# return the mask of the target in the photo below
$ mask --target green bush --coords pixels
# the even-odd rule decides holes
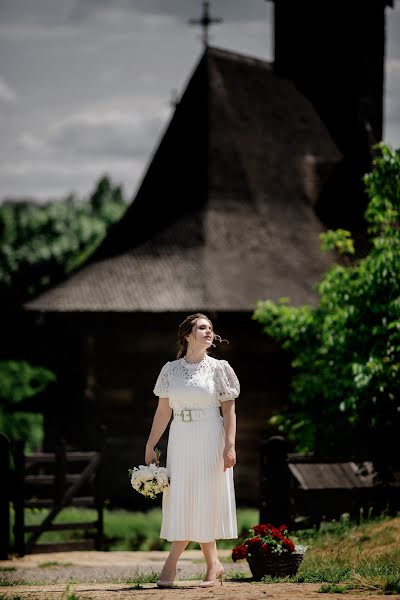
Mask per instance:
[[[0,206],[0,295],[4,304],[18,304],[61,280],[84,263],[103,239],[109,227],[121,218],[127,207],[120,186],[113,186],[109,177],[103,176],[88,199],[79,200],[72,194],[62,200],[40,205],[33,201],[16,202],[6,201]]]
[[[35,367],[24,361],[0,361],[0,431],[4,433],[12,440],[20,439],[25,440],[25,449],[29,452],[37,449],[43,438],[43,416],[39,414],[19,411],[14,411],[22,401],[34,396],[44,390],[50,383],[55,381],[56,377],[54,373],[42,367]]]
[[[319,305],[315,308],[308,305],[297,307],[289,306],[287,298],[281,298],[279,302],[259,301],[252,317],[262,325],[263,331],[279,342],[289,353],[293,370],[290,394],[290,404],[286,410],[274,415],[271,421],[295,443],[299,450],[314,450],[322,454],[341,455],[348,453],[370,456],[372,450],[384,460],[397,456],[395,439],[400,423],[400,413],[398,403],[398,380],[400,372],[400,150],[395,151],[380,143],[372,172],[364,177],[369,202],[365,216],[367,221],[371,248],[366,257],[348,265],[337,264],[330,269],[316,287],[319,294]],[[342,230],[321,235],[325,246],[350,255],[354,250],[350,233]]]

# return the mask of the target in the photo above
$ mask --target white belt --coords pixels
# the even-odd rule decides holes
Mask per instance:
[[[174,410],[174,417],[183,422],[198,421],[207,418],[211,416],[220,416],[220,411],[219,407],[209,407],[202,409],[183,409],[179,411]]]

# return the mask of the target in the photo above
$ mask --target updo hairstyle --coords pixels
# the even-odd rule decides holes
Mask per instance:
[[[178,332],[178,346],[177,359],[185,356],[188,348],[188,343],[185,336],[189,336],[191,332],[192,334],[193,327],[197,320],[197,319],[202,318],[206,319],[211,325],[213,327],[212,321],[204,314],[200,313],[196,313],[186,317],[183,322],[179,325]],[[229,343],[228,340],[222,339],[219,335],[214,332],[214,337],[213,342],[216,341],[221,342],[219,343],[225,342]],[[216,347],[215,343],[211,343],[214,348]]]

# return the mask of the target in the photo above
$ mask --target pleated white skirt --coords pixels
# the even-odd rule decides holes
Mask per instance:
[[[204,410],[206,417],[199,420],[185,422],[176,417],[171,422],[168,441],[166,466],[170,475],[170,486],[163,494],[162,505],[162,522],[160,537],[169,541],[184,540],[199,542],[208,542],[218,539],[237,539],[237,524],[233,472],[233,467],[224,470],[223,451],[225,443],[225,434],[223,420],[218,407]]]

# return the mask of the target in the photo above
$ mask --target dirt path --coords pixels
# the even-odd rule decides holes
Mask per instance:
[[[139,587],[120,584],[71,584],[67,593],[65,585],[29,586],[16,586],[12,588],[4,588],[0,598],[11,598],[16,597],[26,600],[67,600],[68,596],[74,594],[80,600],[125,600],[134,598],[134,600],[148,600],[152,598],[159,600],[198,600],[214,598],[221,600],[232,600],[235,596],[239,600],[263,600],[269,598],[276,600],[306,600],[310,599],[329,600],[360,600],[364,598],[370,600],[382,600],[382,596],[373,595],[335,594],[322,594],[318,593],[319,584],[269,584],[225,581],[223,585],[219,585],[208,589],[202,589],[196,586],[196,582],[190,581],[178,581],[176,588],[163,590],[150,583],[143,584]]]
[[[136,579],[142,575],[159,573],[168,553],[159,551],[147,552],[74,552],[30,555],[25,557],[0,562],[0,579],[2,583],[0,591],[0,600],[18,598],[25,600],[66,600],[73,593],[78,600],[115,600],[132,598],[139,600],[154,598],[158,600],[200,600],[208,598],[217,598],[221,600],[259,600],[269,598],[280,600],[303,600],[315,598],[322,600],[342,599],[351,600],[365,598],[372,600],[381,600],[382,596],[362,594],[318,594],[319,584],[268,584],[251,581],[251,575],[246,560],[235,564],[231,560],[229,550],[219,550],[219,557],[225,568],[225,584],[202,590],[198,585],[205,573],[205,563],[200,550],[189,550],[184,552],[179,561],[175,588],[162,590],[153,583],[135,583]]]

